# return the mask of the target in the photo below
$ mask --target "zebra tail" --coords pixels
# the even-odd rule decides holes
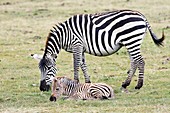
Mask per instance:
[[[157,37],[153,32],[151,28],[151,27],[147,21],[147,26],[151,36],[154,42],[157,46],[163,46],[163,42],[165,38],[164,31],[163,29],[162,33],[162,38],[158,39]]]
[[[114,99],[115,98],[114,91],[110,86],[110,94],[108,98],[109,99]]]

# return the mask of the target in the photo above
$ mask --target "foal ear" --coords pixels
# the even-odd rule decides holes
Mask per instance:
[[[42,59],[43,55],[35,54],[31,54],[31,56],[32,58],[37,60],[40,61]]]
[[[56,86],[58,83],[58,79],[55,77],[54,76],[52,83],[54,88],[55,86],[56,88]]]
[[[57,82],[58,79],[55,77],[53,79],[54,82]]]
[[[65,77],[61,77],[60,82],[61,83],[63,83],[65,81]]]

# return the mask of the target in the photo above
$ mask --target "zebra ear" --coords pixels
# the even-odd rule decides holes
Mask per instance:
[[[37,60],[40,61],[42,59],[43,55],[33,54],[31,54],[31,56],[32,58]]]

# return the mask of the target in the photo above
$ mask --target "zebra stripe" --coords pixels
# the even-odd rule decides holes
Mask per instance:
[[[105,56],[110,55],[118,51],[122,46],[126,47],[131,59],[131,65],[130,71],[126,80],[122,85],[123,88],[126,88],[130,83],[131,79],[137,68],[139,69],[139,79],[136,89],[140,89],[143,85],[144,69],[144,61],[141,55],[140,48],[143,39],[147,29],[148,29],[153,40],[156,45],[162,45],[164,38],[164,34],[162,34],[162,38],[158,39],[154,33],[152,32],[151,27],[148,22],[144,15],[136,11],[126,10],[119,10],[105,13],[95,14],[87,14],[77,15],[73,16],[64,22],[58,25],[54,26],[49,35],[47,39],[46,46],[43,59],[47,56],[51,56],[55,55],[54,60],[56,59],[62,48],[67,51],[73,53],[74,63],[74,78],[78,83],[79,79],[79,68],[80,66],[84,74],[86,83],[90,82],[90,77],[87,72],[87,68],[85,58],[85,54],[83,53],[88,53],[97,56]],[[46,78],[50,77],[46,75]],[[44,66],[39,66],[42,67]],[[41,72],[44,73],[46,72]]]
[[[113,94],[109,92],[111,92],[111,88],[109,87],[105,84],[96,84],[92,85],[89,89],[89,93],[90,91],[91,93],[94,97],[98,97],[98,94],[103,94],[100,96],[104,98],[107,97],[111,97],[112,95]]]
[[[60,97],[62,95],[64,95],[71,99],[80,99],[84,100],[95,99],[110,99],[114,98],[114,96],[113,89],[111,87],[104,83],[88,83],[80,84],[82,83],[77,83],[74,81],[66,77],[56,77],[53,79],[52,88],[52,93],[50,99],[50,101],[54,101]]]
[[[56,73],[57,69],[54,67],[53,67],[47,71],[47,76],[49,77],[46,77],[46,82],[50,84],[46,84],[49,85],[51,84],[54,77]]]

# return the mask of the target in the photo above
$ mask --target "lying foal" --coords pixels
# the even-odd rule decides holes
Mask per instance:
[[[82,83],[77,83],[74,81],[66,77],[56,77],[53,79],[52,86],[52,93],[50,99],[50,101],[55,101],[62,95],[64,95],[68,97],[66,98],[73,99],[80,99],[84,100],[97,99],[110,99],[114,98],[114,93],[112,87],[104,83],[88,83],[80,84]]]

